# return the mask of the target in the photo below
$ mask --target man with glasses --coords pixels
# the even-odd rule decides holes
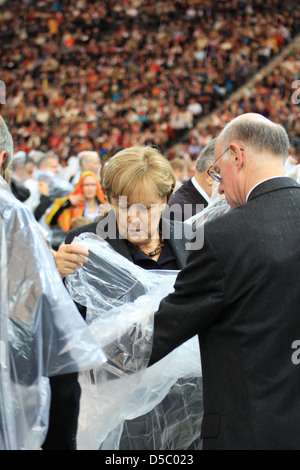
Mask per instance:
[[[154,341],[150,366],[192,336],[199,334],[203,374],[204,400],[204,416],[202,426],[203,449],[300,449],[300,419],[300,369],[292,359],[293,347],[300,339],[299,307],[300,303],[300,184],[284,176],[284,161],[289,151],[289,139],[283,127],[270,121],[263,116],[251,113],[237,117],[226,126],[218,137],[215,148],[215,162],[209,174],[219,183],[219,193],[225,195],[231,210],[205,225],[204,244],[202,250],[190,252],[187,265],[178,275],[174,292],[163,299],[155,316]]]
[[[183,183],[178,190],[174,191],[169,204],[169,210],[170,218],[182,221],[185,220],[198,213],[208,206],[213,190],[213,183],[215,178],[210,174],[210,170],[214,161],[214,149],[216,139],[212,139],[201,151],[196,161],[196,172],[194,176]]]

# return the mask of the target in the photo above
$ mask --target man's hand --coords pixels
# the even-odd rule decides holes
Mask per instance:
[[[60,246],[55,256],[55,263],[58,270],[62,278],[70,274],[72,274],[78,269],[82,267],[88,261],[87,257],[89,256],[89,252],[80,245],[74,244],[69,244]]]
[[[40,194],[44,196],[48,196],[49,192],[49,186],[46,182],[42,181],[38,181],[38,190]]]
[[[85,201],[85,199],[83,195],[81,194],[75,194],[77,195],[73,195],[69,196],[69,199],[73,207],[74,206],[78,206],[84,203]]]

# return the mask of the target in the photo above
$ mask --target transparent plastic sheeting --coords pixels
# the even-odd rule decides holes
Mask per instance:
[[[185,224],[192,225],[195,229],[199,229],[206,223],[220,216],[221,216],[230,211],[230,207],[225,198],[224,195],[220,195],[218,192],[219,183],[214,182],[213,185],[212,195],[209,203],[207,207],[201,212],[196,214],[188,219],[184,222]]]
[[[187,387],[188,379],[193,380],[201,377],[200,355],[198,341],[196,337],[184,344],[156,364],[147,369],[152,349],[154,313],[157,309],[162,298],[172,291],[177,273],[173,271],[147,271],[134,264],[119,254],[106,242],[94,234],[85,233],[74,239],[73,243],[79,244],[89,250],[89,262],[66,279],[66,286],[75,301],[87,307],[87,318],[92,334],[96,338],[108,359],[103,366],[81,374],[80,379],[82,394],[79,420],[78,449],[119,449],[120,441],[125,421],[137,418],[155,409],[156,425],[152,422],[147,432],[152,434],[152,445],[166,445],[180,449],[186,448],[200,435],[201,406],[195,410],[192,405],[195,401],[194,392],[196,387],[201,400],[198,386],[194,383]],[[175,385],[181,409],[166,404],[159,410],[162,402]],[[129,434],[126,448],[136,448],[136,439]],[[160,443],[154,438],[154,434],[161,434]],[[190,391],[194,402],[188,406]],[[181,388],[178,379],[186,378]]]
[[[49,381],[48,377],[92,368],[103,363],[106,359],[87,326],[78,312],[66,290],[56,269],[50,252],[30,211],[14,198],[4,180],[0,176],[0,368],[0,450],[25,449],[39,449],[45,438],[47,430],[50,398]]]

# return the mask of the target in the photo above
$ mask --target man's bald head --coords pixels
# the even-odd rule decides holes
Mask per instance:
[[[246,113],[232,120],[223,130],[219,136],[218,141],[224,150],[229,146],[231,142],[236,142],[242,144],[247,147],[248,151],[254,154],[261,153],[281,157],[285,159],[288,157],[290,145],[288,136],[286,131],[281,125],[274,123],[261,114],[251,113]]]

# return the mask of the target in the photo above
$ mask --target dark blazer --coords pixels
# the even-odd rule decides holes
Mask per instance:
[[[292,343],[300,338],[300,186],[293,179],[281,177],[266,181],[254,188],[247,203],[208,223],[205,227],[205,240],[203,249],[189,254],[186,268],[179,273],[175,287],[175,292],[163,299],[155,318],[154,344],[150,365],[155,362],[192,336],[199,334],[203,372],[204,402],[204,417],[202,427],[202,435],[205,449],[300,449],[300,366],[292,362]]]
[[[89,232],[97,234],[103,238],[120,254],[129,260],[133,261],[127,241],[119,235],[116,222],[114,211],[110,210],[103,218],[98,221],[72,230],[66,235],[65,242],[67,244],[71,243],[75,237],[82,233]],[[179,223],[162,218],[161,221],[161,226],[163,234],[170,234],[167,238],[168,242],[170,245],[175,256],[178,267],[178,269],[182,269],[186,263],[187,253],[185,248],[185,244],[187,241],[184,235],[183,225]]]
[[[173,205],[174,213],[170,212],[171,219],[174,220],[174,214],[176,214],[176,220],[186,220],[193,215],[195,215],[200,210],[195,206],[199,205],[203,205],[202,210],[207,207],[208,203],[206,199],[201,195],[192,182],[190,178],[180,186],[173,194],[170,200],[169,205],[171,209]],[[185,208],[184,205],[189,205],[189,208]],[[176,205],[177,207],[175,211]]]

